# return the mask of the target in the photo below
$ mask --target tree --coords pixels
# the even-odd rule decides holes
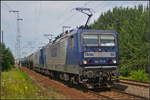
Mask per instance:
[[[14,66],[14,59],[13,55],[8,47],[7,49],[6,46],[4,44],[0,44],[0,63],[1,67],[0,65],[2,71],[7,70],[9,70],[10,69],[13,64]]]

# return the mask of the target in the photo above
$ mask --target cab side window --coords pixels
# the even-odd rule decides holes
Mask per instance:
[[[74,48],[74,36],[70,36],[69,39],[69,48]]]
[[[57,55],[57,47],[53,47],[51,50],[51,57],[56,57]]]

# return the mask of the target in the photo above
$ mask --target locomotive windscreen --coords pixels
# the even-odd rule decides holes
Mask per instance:
[[[112,35],[100,35],[100,45],[103,46],[114,46],[115,44],[115,37]]]
[[[99,38],[98,35],[84,35],[83,38],[83,44],[89,46],[98,46],[99,42]]]
[[[99,35],[98,34],[94,35],[89,34],[85,34],[84,36],[83,34],[83,45],[88,46],[115,46],[115,37],[114,36],[110,34],[105,34],[107,35],[103,34]]]

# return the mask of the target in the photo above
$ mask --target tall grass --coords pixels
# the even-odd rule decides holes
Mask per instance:
[[[137,70],[135,71],[131,71],[128,77],[122,76],[120,76],[120,78],[125,79],[135,80],[140,81],[146,82],[150,82],[149,75],[144,71],[146,70]]]
[[[130,79],[135,80],[148,82],[149,80],[148,74],[143,70],[138,70],[136,71],[132,71],[130,74]]]
[[[41,98],[61,98],[57,96],[60,94],[56,93],[54,93],[52,92],[56,92],[51,90],[50,89],[51,93],[56,94],[54,95],[46,95],[48,94],[43,92],[45,91],[42,91],[42,90],[38,88],[36,84],[32,83],[28,75],[24,72],[17,68],[13,68],[9,71],[6,71],[1,73],[1,89],[0,96],[1,94],[1,99],[19,99],[32,98],[36,99]]]

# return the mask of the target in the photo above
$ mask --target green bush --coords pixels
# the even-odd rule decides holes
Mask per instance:
[[[128,67],[125,66],[127,65],[123,65],[120,69],[120,73],[121,75],[126,77],[129,76],[130,71]]]
[[[139,70],[135,71],[131,71],[130,76],[131,81],[132,80],[143,81],[147,81],[148,83],[149,79],[148,74],[144,71],[146,70]]]
[[[15,63],[13,55],[8,47],[7,49],[6,46],[4,44],[0,44],[0,67],[2,71],[7,70],[9,70],[10,69],[13,64],[14,66],[14,61]]]

